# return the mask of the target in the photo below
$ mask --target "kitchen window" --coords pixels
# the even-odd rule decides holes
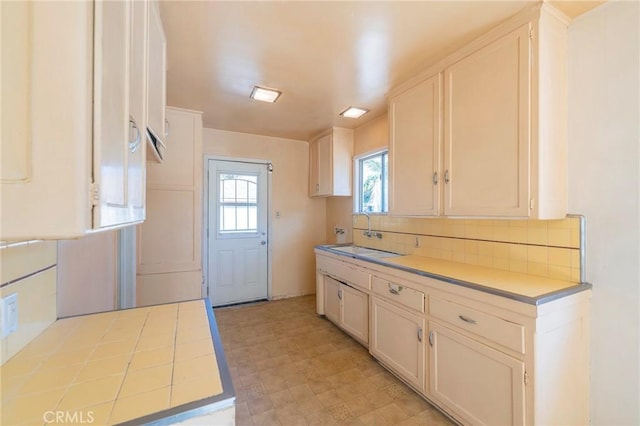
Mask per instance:
[[[388,150],[382,150],[356,157],[354,158],[355,182],[355,189],[354,194],[356,194],[354,207],[357,212],[376,213],[384,213],[388,212]]]

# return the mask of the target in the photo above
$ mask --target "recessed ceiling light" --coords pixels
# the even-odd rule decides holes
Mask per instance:
[[[340,113],[341,116],[349,118],[358,118],[370,111],[369,110],[357,107],[350,106],[347,109]]]
[[[273,103],[278,99],[281,94],[281,92],[277,90],[264,88],[255,85],[252,91],[250,97],[256,100]]]

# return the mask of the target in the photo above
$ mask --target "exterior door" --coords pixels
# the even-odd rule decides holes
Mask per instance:
[[[264,299],[268,298],[268,175],[267,164],[214,160],[209,160],[208,165],[208,282],[209,297],[213,306],[223,305]]]

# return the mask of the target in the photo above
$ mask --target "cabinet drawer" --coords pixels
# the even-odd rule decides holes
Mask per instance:
[[[340,271],[340,277],[349,284],[368,290],[370,290],[370,274],[354,265],[344,262]]]
[[[374,276],[372,279],[372,288],[373,292],[385,297],[387,299],[403,305],[420,312],[424,312],[424,304],[425,296],[422,292],[409,288],[404,285],[400,284]]]
[[[329,258],[321,256],[317,256],[316,267],[321,273],[331,276],[340,281],[368,290],[370,290],[370,276],[368,272],[356,266],[344,261]]]
[[[434,317],[457,327],[474,333],[520,353],[525,354],[524,333],[524,326],[455,303],[433,297],[429,297],[429,314]]]
[[[335,276],[339,274],[343,262],[323,256],[316,256],[316,268],[321,272],[328,275],[333,275]]]

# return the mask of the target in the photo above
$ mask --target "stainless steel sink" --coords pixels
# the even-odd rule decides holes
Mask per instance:
[[[348,246],[341,246],[329,247],[333,250],[355,255],[360,256],[374,258],[384,258],[400,256],[399,254],[369,248],[352,245]]]

